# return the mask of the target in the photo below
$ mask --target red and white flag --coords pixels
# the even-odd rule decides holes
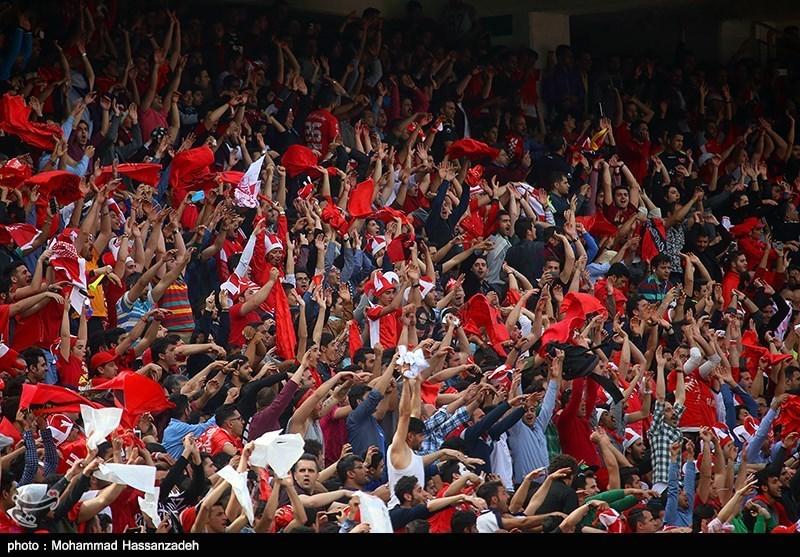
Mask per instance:
[[[235,197],[238,204],[245,207],[254,208],[258,206],[258,197],[259,189],[261,184],[260,179],[260,175],[263,163],[265,157],[263,156],[251,164],[238,184],[235,190]]]

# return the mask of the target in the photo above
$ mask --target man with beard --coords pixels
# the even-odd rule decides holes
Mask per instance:
[[[677,366],[675,370],[676,376],[676,386],[674,392],[674,403],[667,401],[665,368],[667,360],[663,352],[663,347],[659,347],[656,352],[657,369],[656,376],[656,400],[653,410],[653,417],[649,433],[649,438],[651,445],[651,459],[653,466],[653,488],[660,493],[666,489],[669,479],[670,444],[683,440],[683,434],[678,425],[685,408],[684,404],[686,396],[682,366]]]

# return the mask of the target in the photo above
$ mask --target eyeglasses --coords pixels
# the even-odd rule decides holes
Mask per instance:
[[[298,281],[308,282],[310,280],[309,277],[299,276],[297,276],[296,279]]]

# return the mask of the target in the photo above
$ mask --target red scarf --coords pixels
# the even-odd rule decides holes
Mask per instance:
[[[763,493],[761,493],[753,498],[754,501],[761,501],[772,511],[774,511],[777,516],[779,525],[785,526],[789,526],[794,523],[789,517],[783,505],[777,500],[773,503],[770,504]]]

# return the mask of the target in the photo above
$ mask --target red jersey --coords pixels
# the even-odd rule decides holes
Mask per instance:
[[[327,110],[321,108],[308,115],[305,122],[304,135],[306,144],[309,148],[314,149],[323,154],[327,152],[328,148],[334,137],[340,133],[339,124],[338,120]]]
[[[9,336],[10,304],[4,304],[0,306],[0,340],[10,345]]]
[[[430,533],[438,534],[451,532],[451,520],[456,511],[461,510],[470,510],[469,504],[463,504],[448,507],[434,514],[427,519],[430,525]],[[443,483],[441,490],[437,493],[436,498],[442,498],[451,484],[449,483]],[[474,486],[468,486],[458,493],[470,494],[474,490]]]
[[[365,312],[368,318],[370,341],[373,347],[379,342],[385,349],[397,346],[402,325],[400,321],[402,314],[402,309],[380,316],[383,306],[378,306],[369,308]]]
[[[245,315],[242,314],[242,307],[245,303],[239,303],[232,306],[229,313],[230,321],[229,343],[236,344],[243,346],[247,343],[243,335],[243,330],[249,323],[262,320],[257,312],[253,311]]]
[[[199,447],[201,452],[207,452],[214,456],[219,453],[223,452],[223,448],[226,443],[230,443],[240,452],[243,448],[241,439],[235,438],[227,431],[217,426],[212,426],[201,435],[198,440]]]
[[[69,359],[65,360],[59,351],[56,355],[56,369],[58,376],[58,385],[71,388],[77,390],[84,388],[89,384],[88,370],[86,367],[85,362],[70,354]]]
[[[716,401],[712,391],[707,382],[701,378],[699,372],[696,370],[685,377],[686,399],[684,404],[686,408],[680,420],[679,427],[684,428],[698,428],[702,426],[712,427],[718,420],[717,416]],[[676,385],[676,371],[668,375],[667,386],[668,391],[674,392]]]
[[[632,140],[628,141],[622,141],[617,138],[618,152],[619,156],[628,166],[632,174],[641,185],[647,174],[648,162],[650,155],[651,144],[649,140],[641,144]]]

